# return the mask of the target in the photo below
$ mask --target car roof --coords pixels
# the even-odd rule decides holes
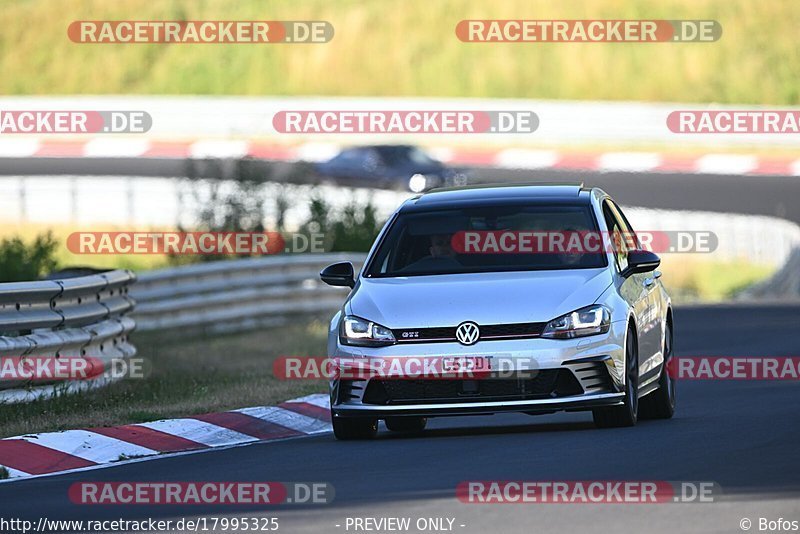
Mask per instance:
[[[505,184],[479,185],[433,190],[411,199],[404,204],[400,211],[426,211],[430,209],[499,205],[504,204],[588,204],[590,200],[591,190],[584,188],[582,183],[572,184]]]
[[[363,149],[374,150],[381,152],[394,151],[408,151],[417,148],[415,145],[389,144],[379,144],[375,145],[362,145],[350,146],[343,148],[340,152],[359,150]]]

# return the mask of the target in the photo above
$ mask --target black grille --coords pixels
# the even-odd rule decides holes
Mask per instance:
[[[546,398],[553,398],[581,394],[583,390],[571,371],[564,369],[549,369],[539,371],[535,377],[491,378],[467,380],[457,379],[411,380],[402,379],[394,380],[371,380],[366,388],[363,399],[364,404],[390,405],[395,404],[462,402],[481,402],[511,400],[532,400]]]
[[[585,391],[590,393],[609,392],[614,390],[613,382],[609,374],[606,363],[597,361],[598,362],[588,362],[572,365],[572,369],[582,385]]]
[[[511,324],[479,325],[480,336],[478,340],[495,340],[539,337],[547,323],[513,323]],[[456,326],[442,327],[411,329],[394,329],[393,333],[398,343],[439,342],[456,341]]]
[[[337,401],[339,403],[345,403],[357,398],[367,382],[364,380],[352,381],[354,380],[341,380],[338,382]]]
[[[546,323],[518,323],[512,324],[489,325],[480,327],[481,338],[521,337],[536,337],[540,336],[545,327]]]

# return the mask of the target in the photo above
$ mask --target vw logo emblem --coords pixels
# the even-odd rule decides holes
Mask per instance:
[[[476,323],[467,321],[469,322],[464,322],[457,326],[456,331],[456,340],[463,345],[473,345],[478,341],[480,333],[478,325]]]

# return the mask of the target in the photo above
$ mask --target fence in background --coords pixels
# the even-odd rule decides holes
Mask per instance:
[[[59,223],[73,225],[96,226],[102,224],[125,225],[132,229],[150,228],[193,227],[197,224],[194,216],[204,202],[211,202],[207,183],[178,181],[166,178],[121,177],[63,179],[55,178],[0,178],[0,213],[2,217],[21,223],[25,221],[44,224]],[[783,265],[795,247],[800,246],[800,226],[794,222],[777,217],[706,211],[672,210],[623,206],[635,229],[641,231],[711,231],[718,237],[718,248],[705,258],[722,261],[742,260],[777,267]],[[309,217],[309,199],[317,195],[325,200],[333,210],[340,210],[352,202],[363,205],[370,201],[376,208],[378,219],[387,218],[411,193],[362,187],[348,188],[331,185],[305,185],[264,183],[263,188],[264,197],[271,200],[264,203],[264,227],[277,228],[279,217],[290,232],[299,228]],[[284,198],[288,207],[283,213],[278,213],[276,198]],[[197,196],[189,195],[184,188],[193,188]]]
[[[700,254],[701,258],[724,262],[739,261],[779,268],[787,262],[791,254],[800,247],[800,225],[790,221],[776,217],[682,210],[664,210],[629,207],[624,207],[624,211],[635,231],[683,232],[689,234],[693,232],[713,232],[716,238],[717,246],[713,252]],[[674,261],[682,255],[665,253],[665,257]]]

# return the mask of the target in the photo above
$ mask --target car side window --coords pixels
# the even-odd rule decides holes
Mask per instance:
[[[615,260],[618,270],[622,271],[628,267],[628,253],[629,249],[627,241],[625,237],[626,230],[629,231],[615,214],[610,202],[607,199],[603,204],[603,214],[608,230],[608,237],[613,247]]]
[[[379,152],[373,149],[365,149],[363,153],[363,163],[366,168],[371,169],[375,169],[384,164],[383,158]]]
[[[334,159],[335,161],[340,162],[350,163],[357,162],[364,157],[362,149],[348,149],[339,153]]]
[[[614,201],[608,200],[610,206],[614,213],[616,218],[621,224],[623,232],[625,232],[626,240],[629,249],[640,249],[642,248],[640,243],[639,236],[636,235],[635,231],[622,210]]]

